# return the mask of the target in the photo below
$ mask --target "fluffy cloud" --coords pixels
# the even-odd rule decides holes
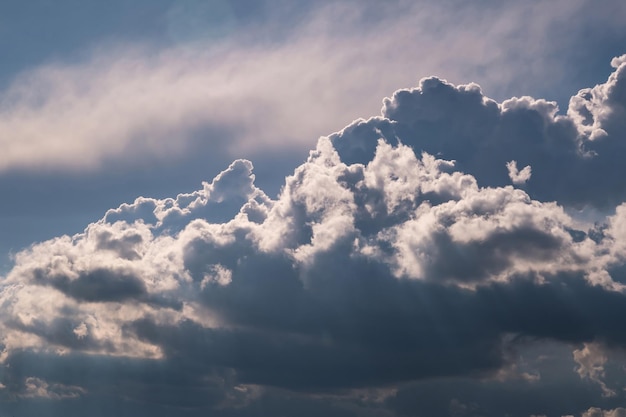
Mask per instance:
[[[0,395],[12,398],[38,397],[93,402],[122,395],[132,403],[151,402],[159,414],[174,406],[194,412],[251,412],[275,396],[306,401],[335,398],[333,414],[350,407],[359,415],[402,412],[403,394],[394,387],[434,379],[460,387],[472,381],[494,389],[493,380],[530,391],[543,382],[541,353],[534,352],[532,370],[517,353],[549,341],[574,351],[567,376],[591,379],[606,402],[624,398],[605,383],[607,358],[626,347],[621,317],[626,313],[625,269],[626,205],[620,204],[604,222],[585,228],[565,210],[572,204],[606,205],[626,190],[592,170],[617,158],[624,96],[619,94],[626,67],[623,57],[614,61],[616,69],[607,82],[573,99],[568,116],[557,116],[555,104],[526,97],[498,103],[484,96],[477,85],[454,86],[437,78],[424,79],[416,89],[398,91],[384,102],[382,116],[358,121],[319,142],[306,161],[288,177],[279,196],[273,200],[255,185],[250,161],[238,160],[200,190],[165,199],[141,198],[111,210],[81,233],[38,243],[16,255],[14,267],[3,280],[0,301],[3,364]],[[449,412],[473,415],[482,409],[459,396],[442,399]],[[575,116],[582,114],[580,98],[585,96],[596,127]],[[566,404],[565,412],[583,412],[590,404]],[[546,413],[546,405],[539,402],[525,415]],[[98,376],[81,373],[81,369],[97,369]],[[533,169],[518,171],[512,160]]]
[[[83,388],[71,386],[66,386],[62,384],[50,384],[38,378],[32,377],[28,377],[25,381],[24,391],[18,396],[25,398],[41,398],[58,400],[60,399],[75,398],[85,393]]]
[[[615,70],[606,83],[584,90],[571,99],[567,115],[559,115],[556,103],[530,97],[514,98],[498,103],[485,96],[476,84],[454,86],[445,81],[434,77],[421,80],[418,88],[396,91],[391,98],[385,99],[381,117],[358,121],[331,137],[343,160],[348,163],[361,162],[371,158],[377,138],[381,136],[391,143],[401,142],[420,152],[424,151],[456,162],[457,169],[474,176],[482,186],[503,186],[509,183],[522,184],[531,197],[543,201],[556,200],[561,204],[579,207],[590,205],[606,209],[622,202],[626,193],[618,160],[623,151],[624,90],[626,69],[624,57],[612,60]],[[352,136],[364,137],[366,141],[350,140]],[[525,167],[519,171],[518,164]]]
[[[604,365],[606,364],[607,358],[599,346],[592,344],[585,344],[583,348],[573,352],[575,362],[579,365],[577,372],[581,378],[587,378],[599,384],[603,392],[603,396],[615,396],[616,392],[608,387],[602,379],[605,377]]]
[[[626,416],[626,409],[620,407],[612,410],[603,410],[597,407],[593,407],[583,413],[582,417],[621,417]]]
[[[509,177],[513,183],[518,185],[523,184],[529,180],[532,174],[532,170],[530,166],[527,166],[520,170],[517,167],[517,162],[513,160],[507,163],[506,165],[509,172]]]

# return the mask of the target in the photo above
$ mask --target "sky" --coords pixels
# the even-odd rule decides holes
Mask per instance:
[[[626,3],[620,0],[438,1],[327,0],[311,2],[231,0],[3,1],[0,9],[0,416],[273,416],[626,417],[626,191]]]

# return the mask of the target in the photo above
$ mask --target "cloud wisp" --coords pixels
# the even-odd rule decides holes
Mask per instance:
[[[337,129],[360,115],[373,113],[380,97],[401,86],[414,84],[416,74],[438,73],[452,80],[476,79],[493,91],[510,92],[512,85],[525,87],[546,77],[528,77],[564,70],[548,58],[565,43],[575,41],[571,34],[563,36],[560,18],[581,24],[601,18],[607,29],[621,24],[626,11],[616,6],[609,10],[590,6],[587,1],[536,2],[495,7],[487,11],[466,5],[399,2],[393,7],[380,11],[377,3],[361,9],[349,1],[323,5],[291,23],[295,28],[248,27],[225,39],[193,40],[163,48],[139,43],[134,46],[101,46],[84,60],[70,63],[54,62],[20,73],[0,96],[0,172],[12,170],[36,170],[87,171],[104,169],[108,162],[121,160],[131,165],[145,158],[183,156],[206,131],[217,132],[206,146],[228,150],[234,158],[289,147],[303,151],[310,148],[310,140]],[[486,67],[499,67],[498,72],[485,72]]]
[[[571,373],[560,377],[589,382],[602,401],[623,401],[622,379],[606,371],[608,360],[626,348],[622,318],[626,312],[626,225],[626,192],[617,160],[623,157],[626,57],[613,59],[614,71],[606,82],[573,97],[567,115],[557,115],[555,103],[523,97],[499,103],[484,96],[476,84],[456,86],[436,78],[423,79],[417,88],[397,91],[385,101],[381,116],[357,121],[329,137],[322,137],[307,159],[288,179],[276,200],[255,186],[252,163],[240,158],[200,190],[166,199],[142,198],[108,211],[100,221],[90,224],[83,233],[38,243],[19,253],[0,290],[2,398],[15,404],[29,398],[48,399],[71,411],[119,397],[129,402],[119,415],[131,415],[136,404],[148,404],[164,416],[172,407],[190,413],[256,414],[255,408],[274,397],[337,404],[327,415],[357,406],[355,413],[393,413],[399,387],[415,381],[444,380],[500,381],[527,386],[541,383],[541,369],[527,372],[516,350],[548,341],[571,348]],[[610,210],[607,219],[584,229],[566,210],[583,204]],[[617,414],[585,405],[574,412]],[[459,400],[448,398],[455,410],[467,410]],[[562,401],[565,414],[573,405]]]

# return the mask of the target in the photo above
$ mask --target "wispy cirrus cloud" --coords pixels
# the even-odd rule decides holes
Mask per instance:
[[[183,157],[198,140],[205,146],[228,150],[234,158],[278,148],[309,149],[312,139],[340,128],[348,120],[376,112],[381,96],[426,74],[436,73],[455,81],[477,80],[494,91],[506,92],[542,82],[536,75],[565,70],[549,59],[554,50],[575,39],[572,34],[563,34],[565,18],[582,25],[593,19],[605,18],[608,29],[618,24],[625,11],[615,5],[611,10],[593,9],[583,0],[575,2],[537,2],[495,7],[488,11],[453,2],[437,6],[428,2],[395,4],[393,8],[379,10],[378,4],[359,9],[351,2],[327,4],[292,22],[295,28],[262,29],[249,26],[229,38],[187,39],[187,43],[165,47],[138,43],[134,46],[101,46],[85,59],[73,63],[54,62],[23,72],[0,94],[0,170],[98,170],[112,160],[130,163],[145,158]],[[229,132],[223,141],[219,132]],[[486,71],[497,66],[498,72]]]

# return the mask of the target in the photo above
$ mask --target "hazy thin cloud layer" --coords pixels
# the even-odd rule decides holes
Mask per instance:
[[[612,59],[613,71],[605,82],[573,96],[566,114],[558,114],[555,103],[526,96],[498,102],[484,95],[477,83],[456,86],[436,77],[422,79],[417,87],[399,90],[384,100],[381,116],[357,120],[340,131],[320,139],[305,161],[287,178],[279,195],[273,199],[256,186],[252,162],[239,158],[199,190],[163,199],[141,197],[111,210],[79,234],[46,240],[14,255],[14,265],[3,280],[0,295],[1,360],[0,397],[4,408],[15,414],[102,415],[175,415],[490,416],[624,416],[626,377],[624,370],[626,299],[626,189],[624,166],[626,131],[626,55]],[[592,207],[598,218],[590,223],[578,209]]]
[[[234,139],[225,144],[215,137],[204,138],[205,146],[224,148],[235,157],[274,148],[308,150],[312,139],[341,128],[347,121],[375,112],[379,98],[398,88],[415,83],[416,74],[436,73],[449,79],[482,82],[501,94],[528,94],[549,89],[548,77],[573,72],[553,57],[578,39],[562,21],[583,27],[601,21],[606,30],[618,31],[626,17],[626,7],[597,8],[581,0],[512,2],[487,8],[462,4],[392,1],[386,8],[377,2],[323,2],[303,18],[272,10],[276,22],[260,26],[235,20],[233,8],[226,2],[194,1],[172,6],[163,17],[170,43],[136,42],[95,47],[79,59],[54,59],[18,72],[0,96],[0,172],[19,170],[91,171],[105,168],[112,159],[132,164],[145,157],[164,158],[185,155],[198,132],[209,129],[233,132]]]

